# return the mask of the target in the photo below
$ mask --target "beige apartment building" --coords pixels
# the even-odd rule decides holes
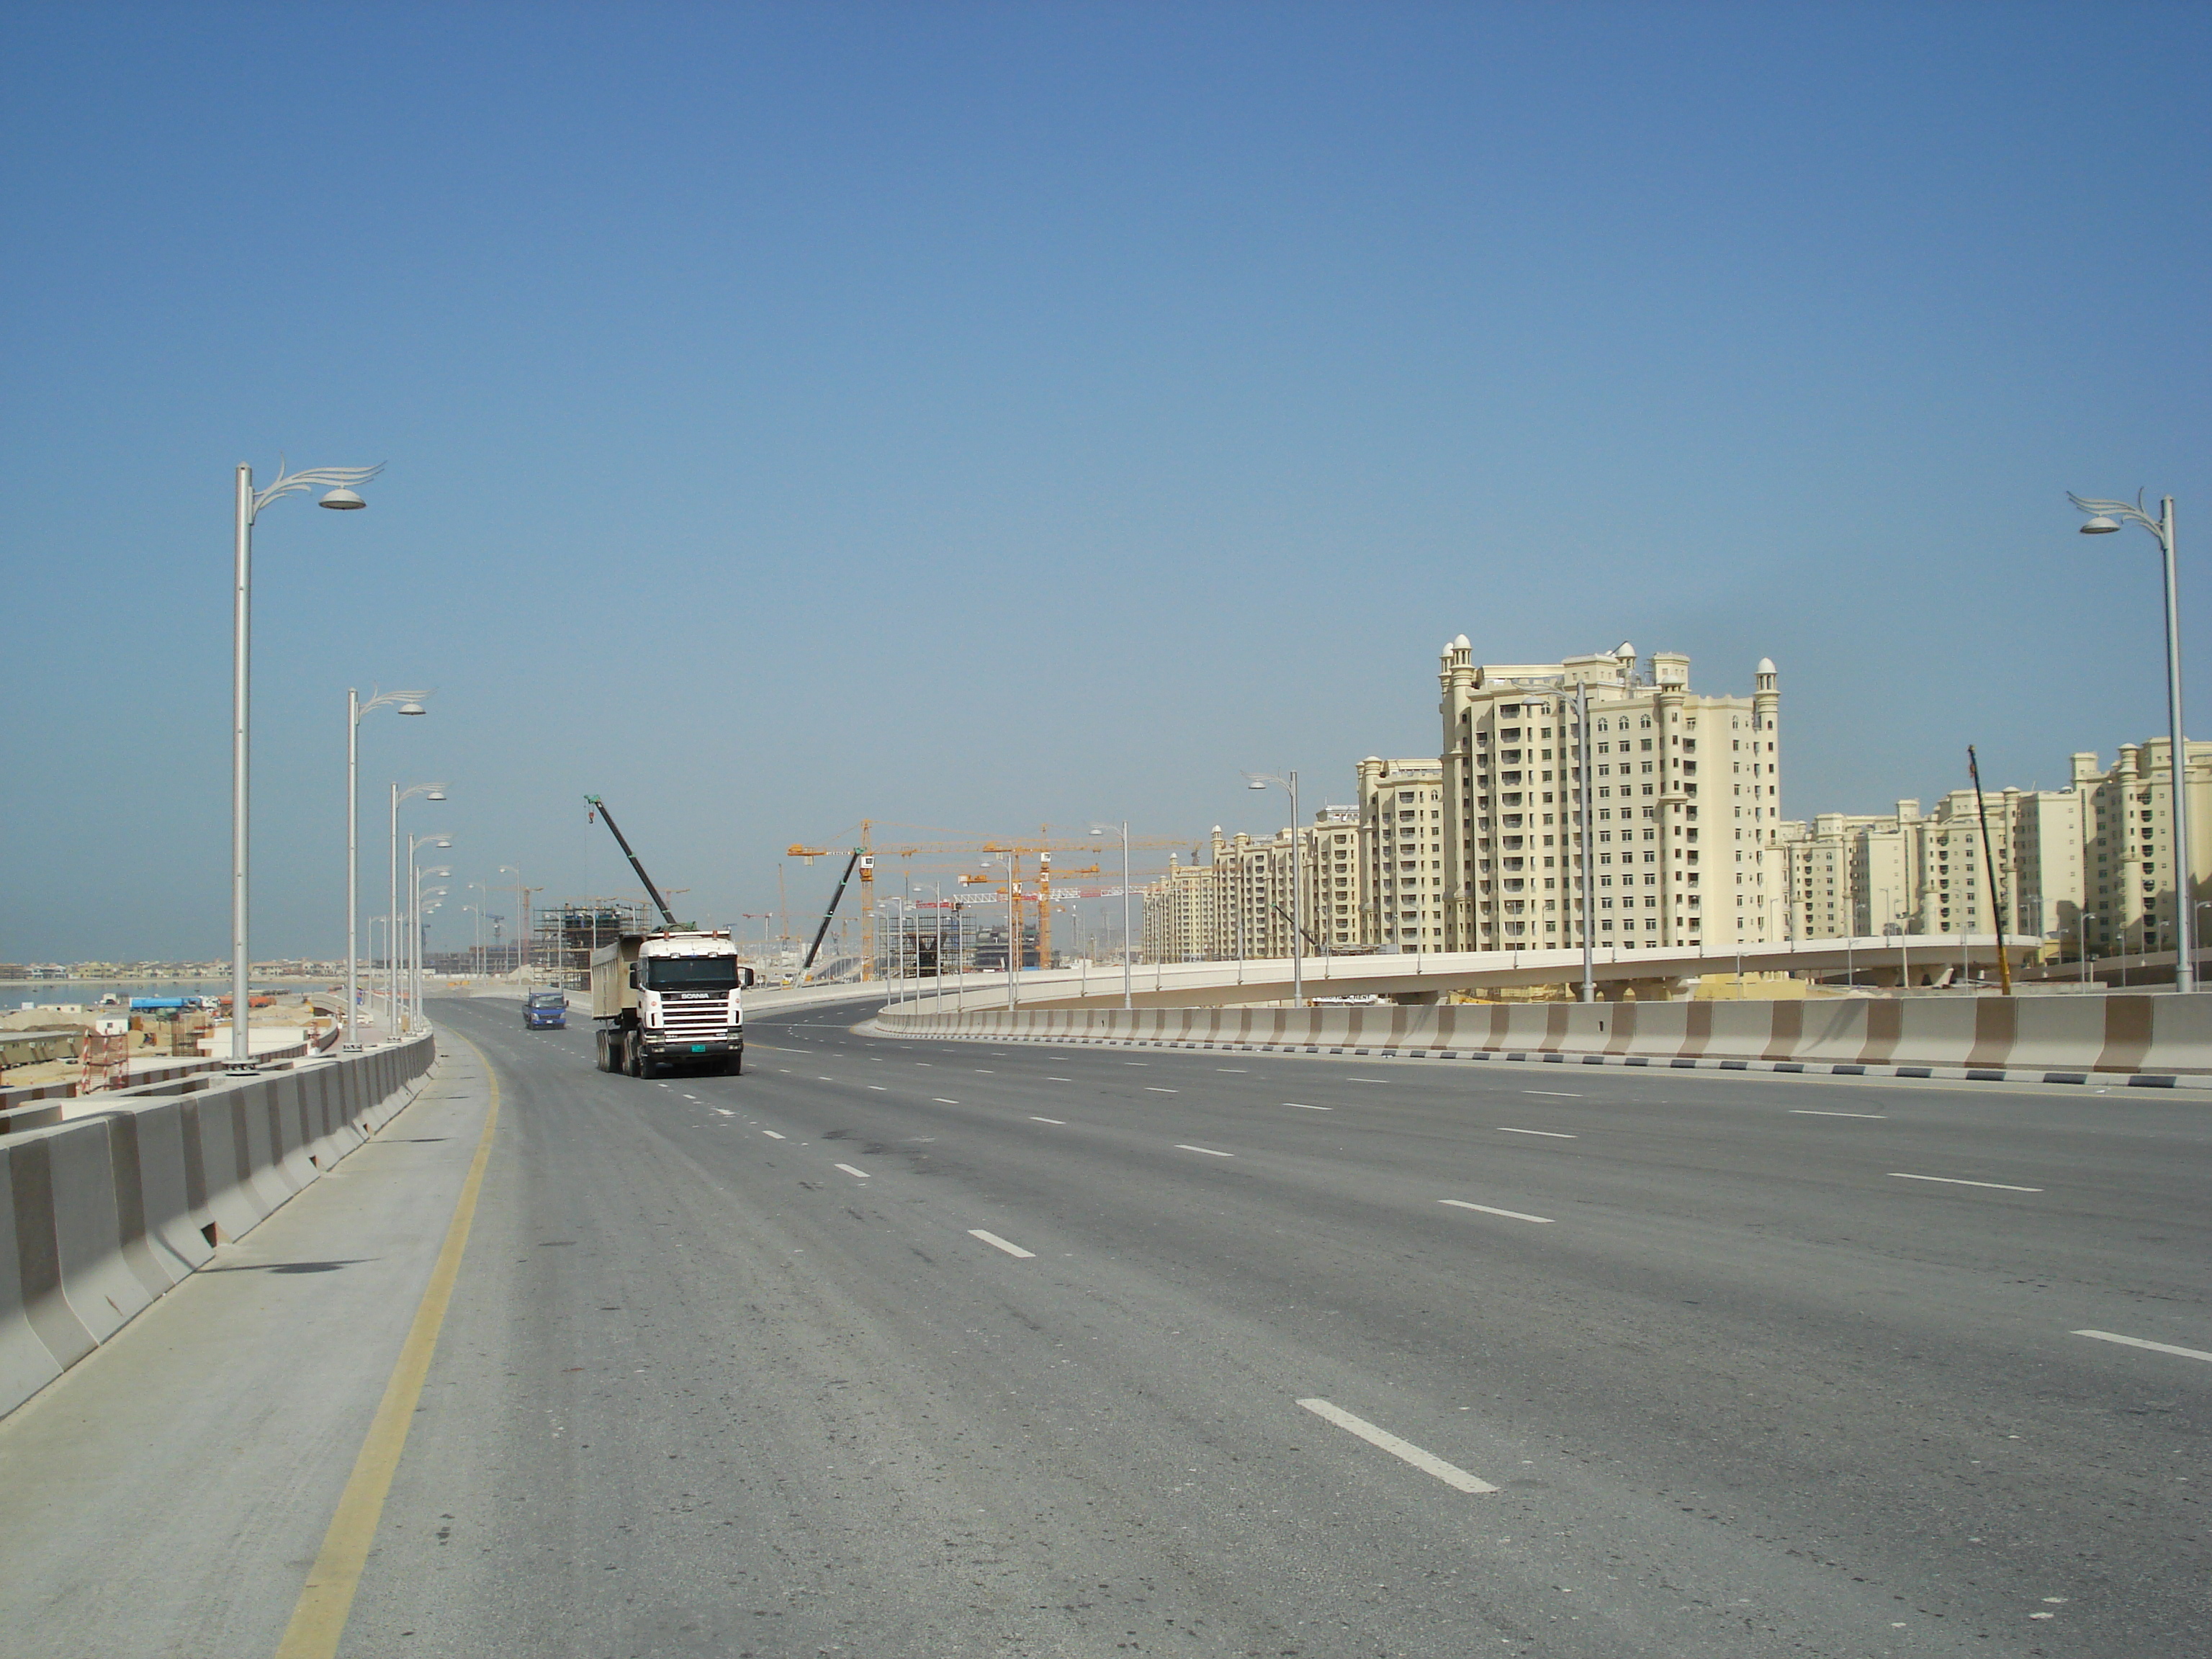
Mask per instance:
[[[2172,808],[2170,738],[2121,746],[2114,766],[2100,772],[2095,753],[2077,753],[2070,758],[2082,830],[2081,886],[2075,916],[2068,920],[2069,944],[2076,946],[2085,925],[2088,950],[2096,956],[2173,948],[2177,920],[2177,875]],[[2196,904],[2212,858],[2212,742],[2190,740],[2185,753],[2191,838],[2190,902]],[[2208,933],[2206,912],[2197,914],[2199,942]]]
[[[1306,955],[1317,956],[1359,947],[1363,935],[1361,835],[1358,810],[1349,806],[1328,806],[1297,830],[1295,860],[1292,830],[1287,827],[1265,838],[1212,830],[1204,863],[1172,862],[1166,876],[1146,890],[1142,945],[1146,960],[1184,961],[1286,957],[1292,954],[1292,915],[1303,919]],[[1303,884],[1303,902],[1293,903],[1293,884]]]
[[[1443,763],[1435,759],[1383,759],[1371,756],[1358,763],[1356,855],[1363,866],[1364,884],[1361,943],[1407,952],[1462,948],[1445,943],[1455,879],[1447,840]]]
[[[1443,860],[1449,897],[1440,935],[1443,949],[1466,951],[1563,948],[1592,941],[1624,949],[1728,945],[1784,937],[1785,866],[1780,848],[1778,688],[1774,664],[1760,660],[1750,696],[1693,693],[1686,655],[1663,652],[1640,661],[1632,646],[1553,664],[1476,665],[1464,635],[1444,647],[1441,665]],[[1377,932],[1386,948],[1395,939],[1388,921]],[[1401,916],[1395,942],[1408,948]]]

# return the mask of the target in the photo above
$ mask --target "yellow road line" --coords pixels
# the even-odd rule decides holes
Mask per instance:
[[[496,1077],[480,1049],[464,1038],[457,1038],[474,1054],[487,1079],[490,1101],[483,1128],[433,1273],[323,1543],[279,1647],[276,1659],[330,1659],[336,1654],[401,1455],[462,1262],[492,1144],[501,1103]]]

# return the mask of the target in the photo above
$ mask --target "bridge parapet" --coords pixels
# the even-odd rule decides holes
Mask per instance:
[[[193,1092],[114,1096],[114,1108],[0,1139],[0,1415],[4,1415],[82,1358],[213,1256],[218,1243],[242,1236],[357,1147],[410,1101],[437,1053],[428,1033],[410,1042],[235,1079],[193,1077],[161,1086]]]
[[[889,1006],[874,1018],[874,1029],[892,1035],[1470,1059],[1628,1064],[2080,1083],[2110,1079],[2154,1085],[2212,1082],[2212,994],[2070,998],[1843,998],[1813,1001],[1503,1004],[1309,1009],[1215,1007],[933,1011],[926,1000]]]

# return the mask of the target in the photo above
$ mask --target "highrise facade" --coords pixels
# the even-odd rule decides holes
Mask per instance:
[[[1718,947],[1784,937],[1784,867],[1780,850],[1778,675],[1770,659],[1759,661],[1750,696],[1693,693],[1686,655],[1662,652],[1640,662],[1632,647],[1549,664],[1476,665],[1464,635],[1445,647],[1441,663],[1443,867],[1449,878],[1441,948],[1457,951],[1569,948],[1590,940],[1621,949]]]

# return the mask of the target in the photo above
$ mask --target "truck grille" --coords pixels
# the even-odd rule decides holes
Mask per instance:
[[[730,1026],[726,1006],[720,999],[699,1004],[670,1003],[664,1005],[664,1027],[666,1036],[674,1041],[720,1040],[726,1035]]]

